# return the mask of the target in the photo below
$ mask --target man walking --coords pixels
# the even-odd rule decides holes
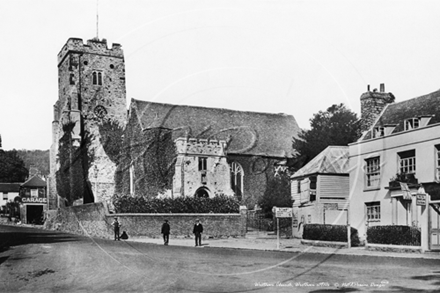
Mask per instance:
[[[195,246],[202,246],[201,241],[201,235],[203,231],[203,227],[199,220],[200,219],[197,219],[193,229],[193,233],[195,234]]]
[[[161,229],[161,233],[163,234],[164,244],[164,245],[168,245],[169,239],[170,229],[170,225],[168,224],[168,220],[164,220],[164,222]]]

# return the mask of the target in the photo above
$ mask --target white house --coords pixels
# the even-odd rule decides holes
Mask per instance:
[[[368,226],[378,225],[403,225],[420,227],[422,234],[422,248],[434,250],[440,248],[439,234],[440,172],[440,91],[397,103],[393,103],[394,98],[390,100],[390,93],[380,92],[366,92],[361,97],[362,116],[368,112],[372,122],[366,126],[367,130],[358,141],[349,145],[350,160],[350,224],[359,231],[359,236],[365,239]],[[423,192],[429,194],[423,201]]]

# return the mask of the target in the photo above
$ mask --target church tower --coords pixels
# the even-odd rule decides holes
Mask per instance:
[[[68,192],[66,185],[70,185],[70,192],[74,192],[79,180],[83,180],[85,190],[84,203],[106,201],[113,195],[115,165],[106,154],[100,140],[99,125],[105,121],[117,122],[120,126],[124,127],[127,112],[126,101],[125,68],[123,51],[119,44],[114,44],[109,49],[106,40],[93,39],[84,44],[82,39],[70,38],[58,54],[58,74],[59,94],[58,99],[54,106],[54,115],[52,129],[53,134],[50,158],[50,165],[51,171],[49,192],[51,209],[59,207],[58,195]],[[70,183],[60,179],[60,174],[65,174],[64,179],[70,177]],[[80,171],[70,168],[75,164],[82,167]]]

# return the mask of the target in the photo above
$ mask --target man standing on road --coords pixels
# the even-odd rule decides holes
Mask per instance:
[[[203,231],[203,227],[199,220],[200,219],[197,219],[193,229],[193,233],[195,234],[195,246],[202,246],[201,241],[201,235]]]
[[[112,224],[114,227],[114,234],[115,240],[114,238],[115,242],[117,239],[119,242],[120,238],[119,233],[120,227],[120,223],[119,225],[118,219],[119,218],[115,217],[113,222]]]
[[[168,224],[168,220],[165,220],[163,224],[161,230],[162,235],[163,233],[164,245],[168,245],[169,239],[170,229],[170,225]]]

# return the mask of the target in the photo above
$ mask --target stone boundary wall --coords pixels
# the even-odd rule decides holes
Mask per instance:
[[[162,237],[161,232],[161,226],[166,218],[169,222],[171,229],[170,238],[182,238],[193,237],[192,229],[196,219],[200,220],[204,227],[203,238],[245,237],[246,231],[246,217],[247,209],[242,209],[238,214],[109,214],[108,208],[104,202],[100,202],[52,210],[47,213],[47,218],[44,225],[45,229],[61,231],[74,234],[109,239],[113,239],[113,228],[111,224],[116,216],[121,225],[120,231],[126,231],[129,237],[144,237],[157,238]]]
[[[301,244],[306,245],[322,247],[342,248],[348,248],[348,243],[346,242],[327,241],[315,240],[309,240],[301,239]]]
[[[411,246],[399,245],[381,244],[377,244],[370,243],[366,244],[366,250],[379,251],[390,252],[411,253],[422,253],[425,251],[423,251],[421,246]]]

